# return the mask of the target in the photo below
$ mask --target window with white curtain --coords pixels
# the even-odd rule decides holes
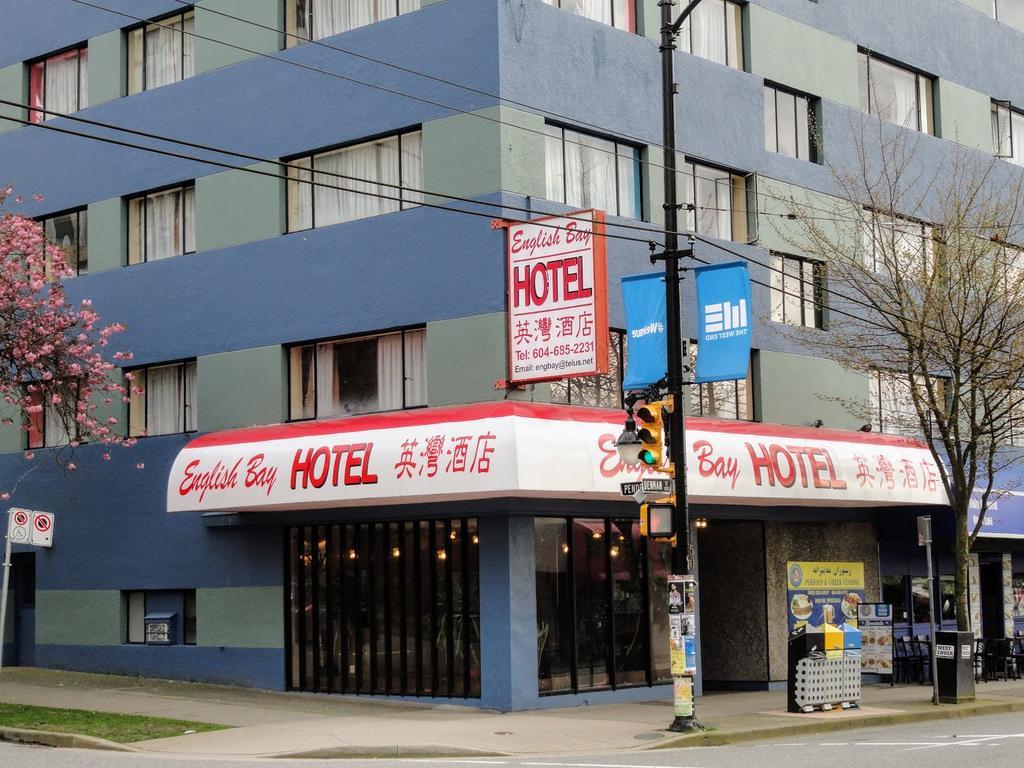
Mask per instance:
[[[288,160],[288,231],[294,231],[325,226],[403,210],[419,205],[422,201],[422,190],[423,168],[421,131],[417,130],[339,149]]]
[[[1024,0],[992,0],[993,5],[992,14],[995,19],[1002,23],[1006,24],[1019,30],[1024,31]]]
[[[640,149],[633,146],[549,124],[545,126],[546,136],[545,165],[546,169],[547,199],[582,209],[595,208],[617,216],[638,219],[642,217]]]
[[[420,6],[420,0],[285,0],[286,12],[287,46],[293,46],[309,40],[317,40],[418,10]]]
[[[772,253],[771,292],[771,321],[812,328],[823,328],[823,311],[825,266],[822,262],[810,260],[784,254]]]
[[[730,0],[702,0],[680,28],[679,41],[681,50],[706,59],[737,69],[744,69],[742,37],[742,6]]]
[[[871,424],[873,430],[881,432],[917,437],[925,437],[914,404],[910,376],[897,372],[874,369],[869,373]],[[913,380],[922,400],[927,403],[924,376],[914,376]],[[936,397],[939,403],[944,401],[944,380],[933,376],[932,383],[937,389]]]
[[[66,410],[64,414],[58,413],[52,402],[53,392],[42,390],[38,384],[32,384],[27,387],[26,393],[29,398],[29,405],[25,414],[26,428],[26,448],[31,449],[54,446],[66,446],[73,440],[80,439],[78,424],[67,416],[70,411]],[[77,384],[72,384],[60,393],[66,402],[77,402]]]
[[[747,205],[748,175],[691,162],[686,162],[680,165],[678,186],[684,197],[686,208],[686,228],[701,235],[739,242],[746,242],[748,238]]]
[[[933,78],[879,58],[869,53],[861,51],[858,56],[860,104],[862,111],[899,126],[929,134],[934,133],[933,105]]]
[[[749,365],[747,376],[743,379],[701,383],[689,386],[689,415],[726,419],[754,421],[754,401],[751,369]],[[698,353],[698,345],[694,340],[687,344],[690,370],[695,370]]]
[[[623,30],[632,32],[636,29],[635,17],[636,13],[635,0],[542,0],[547,4],[559,7],[571,13]]]
[[[195,184],[187,185],[158,191],[134,197],[128,199],[128,263],[132,264],[163,259],[195,251]]]
[[[130,393],[129,416],[129,431],[131,436],[160,435],[194,431],[196,427],[196,401],[197,365],[195,360],[135,369],[126,372]]]
[[[934,244],[932,227],[917,221],[867,210],[862,225],[862,242],[866,267],[873,272],[887,274],[898,279],[912,279],[923,276],[924,272],[931,269],[934,262]]]
[[[189,11],[161,18],[128,31],[128,91],[130,95],[193,77],[195,73],[194,52],[194,36],[195,26],[194,11]]]
[[[64,255],[66,264],[76,275],[85,274],[88,270],[88,217],[86,207],[39,219],[47,242],[61,249]]]
[[[33,62],[29,66],[29,120],[35,124],[60,116],[55,114],[48,114],[40,110],[61,113],[72,113],[88,107],[88,47],[83,46]]]
[[[991,111],[992,132],[994,153],[996,157],[1000,157],[1018,165],[1024,165],[1024,113],[1011,106],[1010,102],[993,101]]]
[[[419,407],[427,405],[426,352],[426,329],[414,329],[403,331],[299,345],[289,348],[290,418],[294,420],[332,417]]]

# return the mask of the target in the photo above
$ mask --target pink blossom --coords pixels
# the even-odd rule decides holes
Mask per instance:
[[[141,470],[145,469],[145,464],[142,462],[140,462],[136,464],[136,469]]]
[[[30,451],[26,451],[28,452],[25,452],[24,457],[26,460],[30,460],[34,459],[34,452]]]
[[[67,471],[74,471],[77,469],[77,465],[73,462],[69,462],[66,466]]]
[[[103,453],[102,456],[103,461],[107,461],[111,460],[111,455],[108,453]]]
[[[10,493],[6,492],[3,492],[0,496],[0,500],[7,501],[11,498]]]

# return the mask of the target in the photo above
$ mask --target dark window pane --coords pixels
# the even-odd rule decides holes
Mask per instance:
[[[911,589],[913,605],[913,619],[914,623],[928,623],[929,619],[929,602],[928,579],[923,577],[916,577],[911,580]]]
[[[671,679],[670,654],[668,639],[669,635],[668,592],[668,577],[671,572],[671,545],[665,541],[649,539],[647,545],[651,609],[652,678],[654,682]]]
[[[537,635],[539,675],[539,688],[540,692],[569,691],[572,687],[572,658],[573,624],[569,576],[570,549],[567,536],[567,525],[564,519],[536,518],[534,522],[537,601]]]
[[[893,617],[895,622],[905,622],[908,620],[905,577],[901,576],[885,576],[882,582],[882,602],[891,604],[893,607]]]
[[[604,519],[573,520],[572,529],[573,564],[575,583],[576,626],[577,631],[578,685],[580,690],[605,686],[609,683],[608,664],[609,650],[608,645],[609,621],[607,555],[607,543]]]
[[[197,636],[197,625],[196,594],[196,590],[185,590],[183,597],[183,640],[184,644],[195,645]]]
[[[645,683],[650,662],[649,646],[648,599],[642,561],[643,540],[640,534],[638,520],[613,520],[610,527],[611,539],[608,544],[613,582],[612,610],[614,617],[614,636],[615,682],[616,686]]]

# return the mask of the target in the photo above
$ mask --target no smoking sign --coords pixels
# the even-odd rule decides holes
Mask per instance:
[[[51,513],[15,508],[11,508],[10,513],[8,536],[11,543],[18,544],[26,544],[43,547],[52,547],[54,517]]]

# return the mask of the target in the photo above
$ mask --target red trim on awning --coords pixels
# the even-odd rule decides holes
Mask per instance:
[[[515,416],[553,421],[622,424],[626,414],[620,410],[512,401],[497,401],[484,403],[416,409],[330,419],[302,421],[221,431],[198,436],[187,444],[189,448],[231,445],[378,429],[400,428],[433,424],[448,424],[483,419]],[[855,431],[791,426],[688,416],[685,423],[693,428],[711,432],[755,435],[783,440],[806,439],[915,448],[928,448],[922,441],[903,436]]]

